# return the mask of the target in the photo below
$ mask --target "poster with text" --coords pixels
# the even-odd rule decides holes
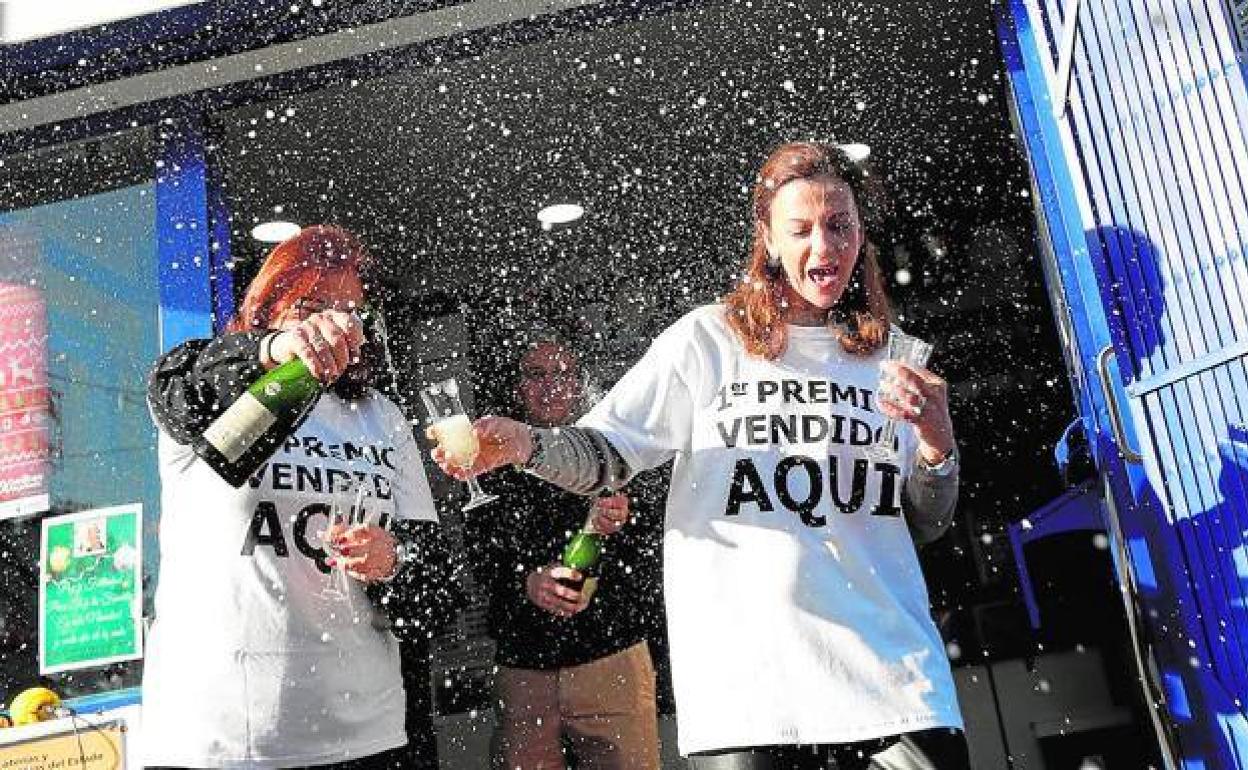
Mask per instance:
[[[25,515],[46,510],[49,504],[48,483],[50,396],[47,366],[47,325],[45,303],[41,292],[34,287],[0,281],[0,519]]]
[[[57,721],[7,729],[0,734],[0,770],[123,770],[126,766],[126,734],[128,727],[123,721],[96,722],[93,718],[81,718],[65,725]]]
[[[50,517],[43,520],[40,553],[39,641],[40,671],[45,674],[141,658],[141,537],[142,505],[132,504]]]

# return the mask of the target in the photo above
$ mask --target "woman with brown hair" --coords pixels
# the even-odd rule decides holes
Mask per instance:
[[[398,635],[424,635],[429,619],[445,617],[457,599],[449,551],[440,543],[436,513],[410,426],[397,406],[368,386],[370,357],[358,310],[364,302],[368,255],[360,241],[341,228],[320,226],[306,228],[271,251],[224,335],[180,344],[157,361],[149,381],[148,400],[159,431],[162,491],[160,531],[161,567],[143,681],[144,749],[148,766],[272,768],[330,766],[357,770],[414,766],[400,748],[407,742]],[[328,388],[298,428],[240,489],[225,483],[189,445],[264,372],[298,356]],[[326,591],[328,574],[337,566],[351,578],[336,595]],[[346,525],[329,521],[333,510],[343,511]]]
[[[549,431],[495,416],[477,421],[482,450],[472,474],[513,462],[566,489],[584,493],[621,486],[632,474],[674,459],[664,535],[664,582],[680,746],[698,770],[788,770],[866,767],[870,755],[908,732],[962,729],[953,680],[930,609],[914,545],[939,537],[950,522],[957,493],[957,458],[944,381],[928,370],[883,360],[892,318],[875,252],[867,237],[863,171],[834,146],[796,142],[778,147],[764,164],[753,191],[753,245],[743,282],[719,305],[697,308],[662,333],[644,356],[575,428]],[[896,462],[871,461],[865,450],[888,418],[902,421]]]

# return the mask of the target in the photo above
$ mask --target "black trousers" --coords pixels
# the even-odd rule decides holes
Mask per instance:
[[[867,770],[872,756],[899,742],[907,743],[906,749],[920,753],[938,770],[970,770],[969,757],[965,737],[961,731],[941,728],[902,734],[874,740],[843,744],[820,744],[750,747],[694,754],[689,757],[691,770]]]

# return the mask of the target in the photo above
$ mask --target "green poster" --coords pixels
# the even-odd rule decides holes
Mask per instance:
[[[52,673],[141,657],[141,505],[133,504],[50,517],[43,520],[40,556],[40,672]]]

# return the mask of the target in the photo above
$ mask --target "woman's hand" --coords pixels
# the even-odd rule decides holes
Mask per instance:
[[[341,565],[348,576],[368,584],[392,577],[397,569],[397,541],[390,532],[376,525],[354,525],[350,527],[335,525],[326,530],[325,538],[340,556],[326,559],[330,567]]]
[[[476,420],[473,426],[478,439],[479,451],[471,467],[462,467],[450,463],[446,454],[440,446],[435,446],[431,452],[432,459],[450,476],[462,480],[508,465],[522,464],[527,462],[533,450],[531,432],[527,424],[504,417],[488,416]],[[438,441],[436,426],[430,426],[426,431],[426,436],[434,441]]]
[[[538,607],[558,617],[570,617],[584,610],[589,605],[589,598],[581,592],[560,583],[559,580],[580,580],[583,576],[577,570],[555,563],[534,570],[526,577],[526,593],[531,602]]]
[[[326,310],[313,314],[293,327],[278,332],[268,344],[267,350],[274,364],[282,364],[296,357],[303,360],[312,374],[323,383],[334,382],[351,364],[359,361],[361,348],[365,339],[363,324],[356,314],[335,310]]]
[[[933,464],[941,461],[954,449],[955,443],[953,428],[948,406],[948,390],[946,381],[925,368],[912,366],[896,361],[885,361],[881,366],[883,373],[876,401],[880,412],[888,418],[908,422],[914,425],[919,439],[919,451],[925,461]]]
[[[617,493],[613,496],[596,498],[590,509],[593,516],[593,526],[596,531],[605,535],[615,534],[630,519],[629,499],[624,493]]]

